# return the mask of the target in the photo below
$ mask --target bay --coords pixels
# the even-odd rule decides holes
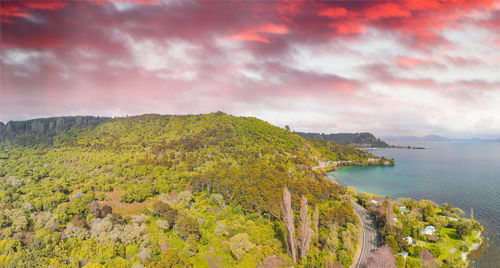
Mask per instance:
[[[328,173],[328,177],[337,181],[342,185],[355,187],[357,192],[366,192],[384,196],[390,196],[394,199],[401,197],[410,197],[417,200],[428,199],[440,204],[449,203],[464,210],[469,218],[472,207],[474,212],[474,218],[480,222],[485,228],[483,245],[478,256],[471,259],[471,267],[500,267],[500,143],[496,142],[486,143],[463,143],[446,142],[442,143],[414,143],[410,145],[427,147],[423,150],[393,149],[377,149],[369,151],[377,155],[395,159],[397,165],[390,167],[343,167],[336,171]]]

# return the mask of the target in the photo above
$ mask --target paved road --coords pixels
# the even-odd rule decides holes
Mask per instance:
[[[355,211],[359,218],[362,225],[362,238],[360,242],[361,247],[359,247],[358,251],[354,260],[352,267],[359,268],[365,263],[367,258],[369,254],[377,249],[379,245],[379,240],[377,231],[374,222],[363,207],[353,201],[352,201]]]

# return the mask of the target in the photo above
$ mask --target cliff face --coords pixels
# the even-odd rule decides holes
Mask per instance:
[[[321,139],[326,140],[345,145],[352,145],[358,147],[368,148],[375,147],[390,147],[387,143],[381,140],[376,138],[373,134],[367,132],[359,133],[343,133],[329,134],[311,133],[297,132],[295,133],[307,139]]]
[[[112,119],[111,118],[105,117],[79,116],[69,116],[65,117],[58,117],[35,119],[23,121],[10,121],[6,124],[0,122],[0,142],[14,137],[18,135],[29,134],[41,137],[52,137],[63,131],[67,130],[73,127],[90,126],[96,126]]]

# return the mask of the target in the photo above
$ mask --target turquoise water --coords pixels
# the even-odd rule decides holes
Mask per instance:
[[[480,222],[485,228],[485,242],[486,247],[478,259],[472,259],[471,267],[500,267],[500,143],[427,143],[422,145],[430,149],[422,150],[390,149],[379,149],[370,151],[377,155],[395,159],[396,163],[395,167],[345,167],[329,174],[329,178],[334,178],[343,185],[354,186],[358,192],[367,192],[385,196],[390,196],[394,199],[400,197],[410,197],[416,199],[429,199],[441,204],[446,202],[463,209],[469,217],[470,209],[474,208],[474,218]]]

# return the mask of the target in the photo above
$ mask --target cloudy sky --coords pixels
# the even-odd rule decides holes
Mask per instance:
[[[279,126],[289,125],[297,131],[336,132],[370,131],[378,135],[419,135],[436,134],[454,137],[500,137],[500,1],[491,0],[334,1],[327,2],[301,1],[129,1],[52,2],[2,1],[0,5],[1,26],[0,66],[1,70],[0,121],[16,120],[61,115],[87,115],[120,116],[150,113],[172,114],[201,113],[220,111],[236,115],[255,116]]]

